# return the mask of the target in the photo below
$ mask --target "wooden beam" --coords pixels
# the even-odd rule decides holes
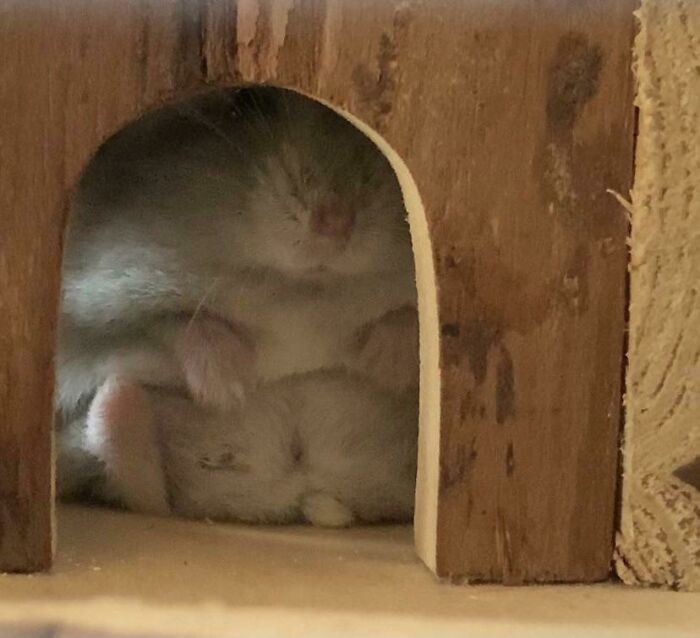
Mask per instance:
[[[0,214],[0,571],[42,570],[50,565],[52,554],[52,491],[51,456],[52,368],[64,195],[61,177],[62,147],[52,129],[61,130],[60,116],[50,99],[52,87],[43,35],[19,3],[3,3],[0,13],[0,81],[4,87],[0,94]]]
[[[700,592],[700,301],[697,294],[700,277],[700,190],[697,168],[700,157],[697,140],[700,129],[700,86],[697,67],[690,62],[700,57],[700,42],[695,35],[700,29],[700,3],[668,3],[661,0],[644,0],[639,14],[640,32],[637,40],[639,127],[633,207],[633,230],[631,238],[629,363],[627,372],[626,417],[621,522],[617,541],[616,562],[617,573],[625,583]]]

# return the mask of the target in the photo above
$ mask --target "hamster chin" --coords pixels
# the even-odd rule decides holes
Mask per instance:
[[[411,252],[409,247],[405,250],[388,242],[385,249],[389,254],[378,260],[372,245],[362,245],[362,241],[335,244],[308,238],[298,241],[280,238],[273,240],[269,240],[260,244],[259,249],[251,258],[251,262],[257,267],[278,272],[286,278],[312,281],[319,281],[368,276],[373,276],[386,271],[406,272],[410,267]]]

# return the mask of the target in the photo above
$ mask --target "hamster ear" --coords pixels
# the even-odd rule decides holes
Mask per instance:
[[[148,393],[140,385],[123,380],[117,377],[111,377],[101,386],[91,404],[87,415],[85,439],[86,448],[105,464],[106,490],[128,508],[140,512],[165,515],[170,513],[155,416]]]

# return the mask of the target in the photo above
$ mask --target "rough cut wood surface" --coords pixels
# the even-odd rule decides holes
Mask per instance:
[[[644,0],[640,14],[641,28],[636,47],[639,90],[640,125],[633,201],[630,282],[631,302],[621,527],[617,545],[616,564],[619,576],[629,584],[659,585],[700,592],[700,269],[700,68],[696,65],[700,56],[700,3],[669,3],[664,0]]]
[[[56,87],[51,80],[43,35],[31,17],[4,2],[0,4],[0,190],[0,568],[7,570],[33,570],[47,567],[51,561],[52,485],[51,468],[52,358],[59,273],[64,196],[62,117],[59,95],[51,96]]]
[[[48,559],[48,436],[52,375],[49,363],[55,313],[59,237],[66,193],[100,141],[150,106],[212,85],[264,81],[297,88],[348,110],[386,138],[411,171],[424,204],[434,250],[432,261],[424,236],[417,246],[424,318],[435,320],[422,326],[423,381],[423,422],[418,536],[421,555],[442,576],[491,581],[594,580],[606,577],[611,557],[624,314],[626,218],[605,190],[629,191],[633,123],[629,52],[633,28],[630,0],[491,2],[395,0],[233,0],[174,1],[148,0],[17,2],[0,1],[2,69],[3,93],[1,281],[5,311],[0,315],[2,400],[1,565],[34,568]],[[431,301],[430,266],[437,270],[437,314]],[[437,384],[438,318],[441,379]]]

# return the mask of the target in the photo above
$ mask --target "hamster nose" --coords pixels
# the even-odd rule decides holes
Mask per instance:
[[[322,205],[317,207],[312,213],[310,220],[310,228],[313,233],[326,237],[336,239],[347,239],[350,235],[353,229],[355,220],[355,214],[353,210],[347,209],[341,206],[335,206],[331,207]]]

